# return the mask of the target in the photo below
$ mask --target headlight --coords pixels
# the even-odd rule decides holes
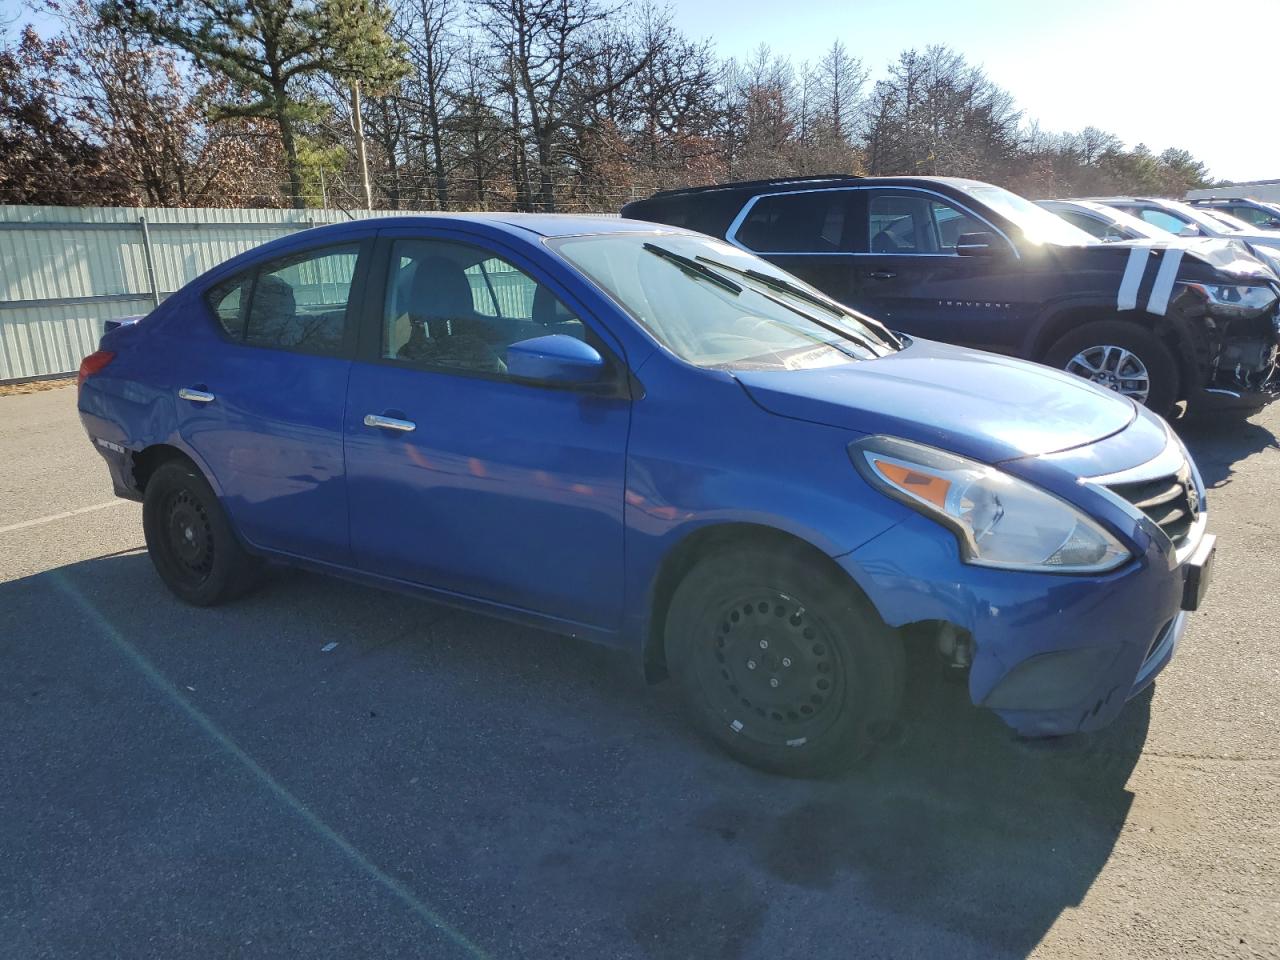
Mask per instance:
[[[849,451],[855,467],[874,487],[950,528],[957,535],[963,559],[971,564],[1012,569],[1061,573],[1101,572],[1113,569],[1130,559],[1131,553],[1096,522],[1060,498],[990,466],[923,445],[891,437],[877,436],[851,443]]]
[[[1241,317],[1254,315],[1275,303],[1277,296],[1273,289],[1267,286],[1187,283],[1188,288],[1197,292],[1216,308],[1214,312],[1223,317]]]

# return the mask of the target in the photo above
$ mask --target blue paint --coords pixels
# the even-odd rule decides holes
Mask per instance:
[[[650,636],[655,584],[665,561],[693,534],[721,524],[749,524],[790,534],[834,558],[892,627],[929,619],[950,622],[974,636],[971,697],[981,705],[1016,666],[1041,655],[1086,650],[1101,665],[1068,707],[998,711],[1024,734],[1060,733],[1102,725],[1169,660],[1183,619],[1153,659],[1145,659],[1159,631],[1179,614],[1183,576],[1169,543],[1131,508],[1079,480],[1149,462],[1171,441],[1163,422],[1123,398],[1042,366],[917,339],[887,356],[799,370],[700,367],[682,359],[546,242],[550,237],[681,231],[600,219],[466,215],[363,221],[306,231],[243,254],[194,281],[139,323],[109,331],[102,343],[117,359],[85,383],[78,403],[88,434],[126,448],[124,454],[99,445],[119,494],[138,497],[133,455],[160,443],[189,455],[210,481],[247,547],[269,557],[637,650]],[[1134,555],[1104,575],[1084,576],[985,568],[964,563],[951,531],[871,487],[850,464],[848,444],[871,433],[903,437],[992,465],[1058,495],[1094,519]],[[504,259],[555,296],[576,334],[532,337],[509,350],[506,375],[413,366],[396,359],[382,341],[392,240],[410,238],[468,245]],[[250,346],[227,338],[203,298],[212,286],[270,260],[354,241],[361,249],[342,350],[328,356]],[[366,414],[413,424],[408,432],[365,426]],[[181,386],[212,392],[217,401],[203,405],[177,398]]]

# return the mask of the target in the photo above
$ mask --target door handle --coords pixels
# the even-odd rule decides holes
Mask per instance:
[[[416,424],[411,421],[373,414],[366,414],[363,420],[365,426],[401,432],[413,432],[416,428]]]
[[[178,390],[178,397],[185,400],[203,404],[209,403],[215,401],[215,395],[203,390],[183,387]]]
[[[897,274],[896,272],[887,270],[876,270],[868,273],[868,278],[879,280],[886,280],[895,278]]]

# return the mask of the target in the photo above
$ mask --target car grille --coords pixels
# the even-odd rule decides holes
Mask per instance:
[[[1110,485],[1111,490],[1135,506],[1160,527],[1175,545],[1180,545],[1194,525],[1199,514],[1199,500],[1189,471],[1185,466],[1176,474],[1139,482]]]

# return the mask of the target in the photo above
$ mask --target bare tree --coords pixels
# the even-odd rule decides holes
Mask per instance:
[[[449,206],[449,185],[446,159],[445,128],[452,108],[448,79],[452,71],[457,42],[455,34],[459,18],[453,0],[402,0],[396,10],[395,30],[406,45],[409,61],[415,71],[406,86],[407,92],[414,96],[421,119],[421,127],[410,134],[421,144],[433,181],[436,203],[441,210]]]
[[[570,80],[592,53],[591,33],[616,11],[598,5],[594,0],[473,0],[474,21],[492,45],[497,75],[508,98],[513,131],[526,130],[535,152],[538,176],[537,203],[544,211],[556,210],[557,145],[582,96],[599,99],[632,79],[645,64],[642,58],[605,86],[577,90],[577,97],[569,98]],[[525,178],[524,171],[512,170],[518,186]]]

